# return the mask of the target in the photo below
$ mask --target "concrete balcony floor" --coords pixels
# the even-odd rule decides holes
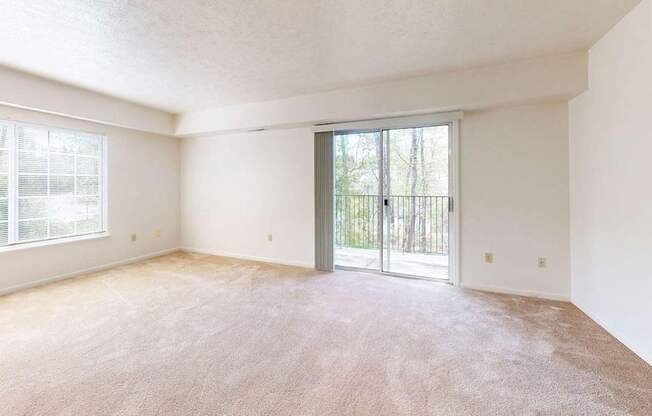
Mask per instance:
[[[401,251],[392,250],[389,254],[389,267],[386,267],[386,272],[430,278],[443,279],[448,279],[448,255],[442,255],[415,253],[405,253]],[[335,247],[335,263],[337,266],[376,270],[380,270],[379,263],[379,251],[376,249],[365,249],[345,247]],[[386,265],[388,263],[385,257]]]

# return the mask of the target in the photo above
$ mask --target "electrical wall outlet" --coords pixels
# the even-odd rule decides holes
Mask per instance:
[[[273,238],[272,234],[268,234],[267,237],[267,241],[270,242],[274,239]]]
[[[544,257],[539,257],[538,260],[538,268],[546,268],[547,266],[547,259]]]
[[[137,240],[137,235],[135,234],[131,234],[130,238],[132,242],[138,241]]]
[[[493,253],[487,252],[485,253],[484,254],[484,262],[489,263],[493,263]]]

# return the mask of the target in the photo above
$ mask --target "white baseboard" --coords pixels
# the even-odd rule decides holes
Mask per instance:
[[[478,285],[461,283],[462,288],[488,292],[506,294],[530,297],[558,301],[570,302],[570,298],[569,295],[535,291],[514,289],[502,287],[485,285]]]
[[[314,264],[298,261],[291,261],[273,258],[246,255],[234,253],[186,247],[182,247],[180,250],[187,252],[211,255],[215,256],[232,258],[237,259],[255,261],[259,262],[275,264],[298,267],[314,269]]]
[[[157,257],[179,251],[179,248],[172,248],[135,257],[110,263],[101,265],[86,269],[42,279],[4,288],[0,288],[0,296],[18,291],[43,285],[83,275],[106,270],[120,266],[134,263],[152,258]]]
[[[575,300],[571,302],[581,311],[602,328],[635,354],[650,365],[652,366],[652,352],[647,353],[638,349],[635,342],[633,342],[627,337],[612,328],[601,318],[598,315],[591,312],[585,307],[581,305]]]

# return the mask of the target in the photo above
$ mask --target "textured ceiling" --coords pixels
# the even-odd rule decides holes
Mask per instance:
[[[633,7],[639,0],[331,0],[46,0],[3,0],[0,14],[0,64],[154,107],[177,112],[224,105],[267,100],[372,83],[428,73],[586,49]]]

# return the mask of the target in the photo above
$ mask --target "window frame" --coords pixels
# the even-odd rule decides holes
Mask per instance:
[[[59,127],[15,120],[0,119],[0,123],[7,126],[6,148],[8,152],[8,237],[7,244],[0,246],[0,253],[33,247],[42,247],[70,242],[88,240],[96,238],[109,237],[108,208],[108,176],[107,172],[108,150],[108,138],[106,133]],[[98,231],[70,234],[42,239],[37,239],[25,241],[18,241],[18,212],[19,208],[18,185],[18,164],[19,152],[16,135],[18,127],[29,127],[48,131],[48,145],[52,133],[59,131],[78,134],[86,134],[97,136],[100,141],[100,154],[98,158],[100,164],[98,174],[98,194],[100,210],[100,226]],[[50,162],[50,151],[48,146],[48,166]],[[52,175],[48,167],[48,178]],[[77,182],[76,172],[73,176]],[[78,155],[75,153],[75,161]]]

